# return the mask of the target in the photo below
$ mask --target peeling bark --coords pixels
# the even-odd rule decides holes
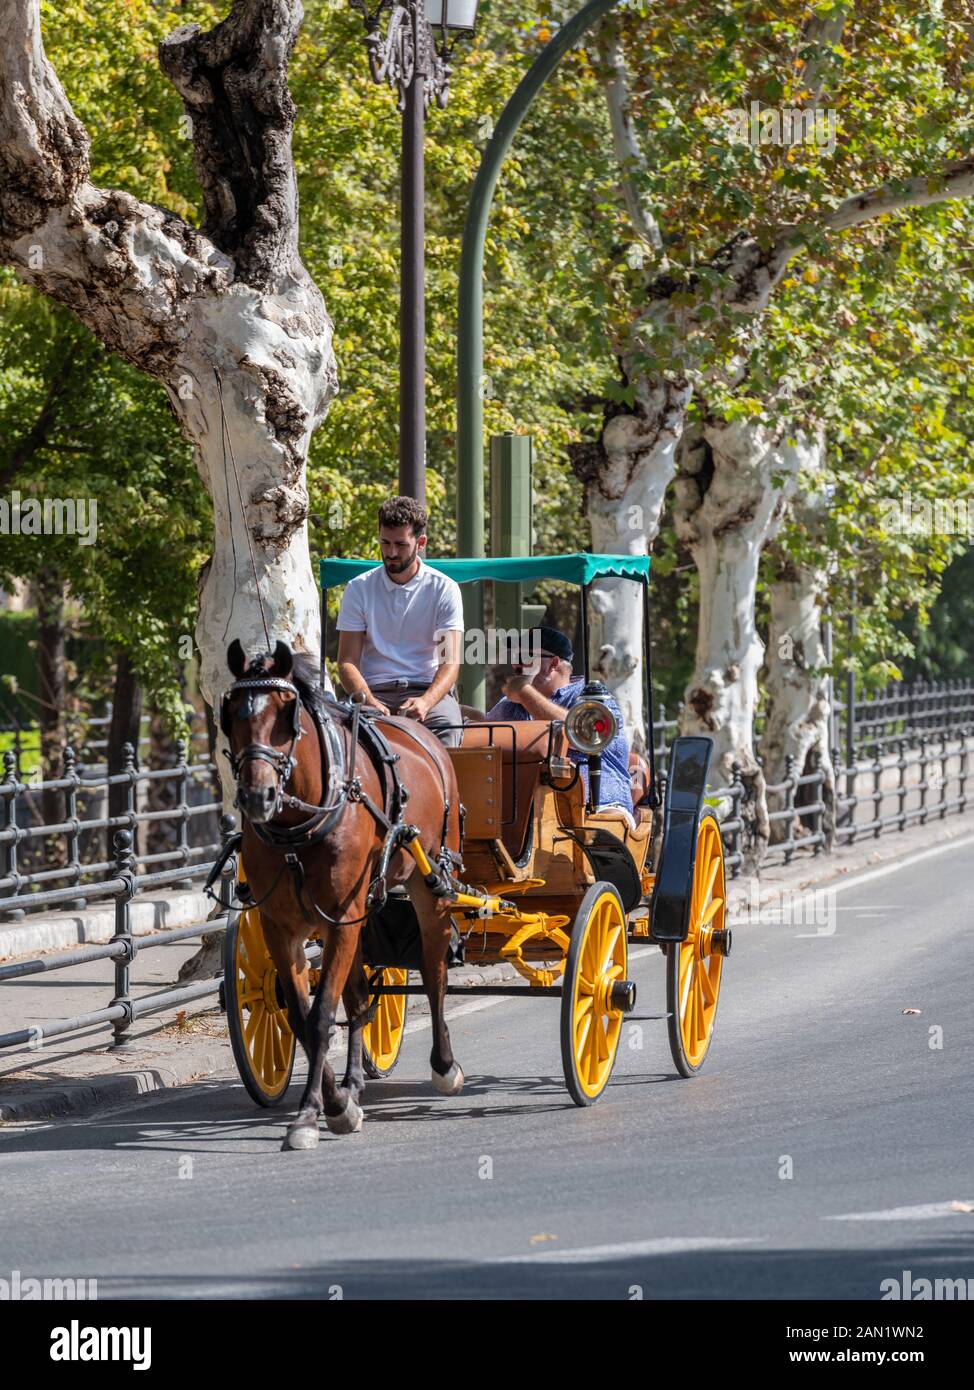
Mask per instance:
[[[833,843],[835,824],[835,783],[829,743],[830,703],[825,651],[821,640],[822,602],[828,579],[826,566],[795,565],[784,553],[775,554],[779,576],[772,582],[769,636],[762,682],[765,694],[766,719],[759,747],[765,776],[770,786],[785,781],[789,754],[793,758],[797,775],[807,775],[821,767],[825,775],[820,794],[825,805],[822,822],[828,848]],[[819,534],[826,510],[826,498],[813,491],[805,491],[791,503],[793,520],[807,535]],[[780,821],[772,823],[771,843],[786,838],[787,825]],[[768,793],[769,810],[781,809],[784,803],[782,794]]]
[[[624,412],[615,407],[608,409],[599,440],[575,446],[570,451],[573,469],[584,485],[583,511],[590,525],[593,549],[611,553],[647,554],[658,533],[665,495],[677,472],[676,454],[685,427],[692,391],[687,378],[678,373],[648,375],[637,366],[636,350],[649,325],[665,320],[684,342],[699,328],[697,313],[705,302],[725,311],[753,315],[762,313],[789,257],[764,247],[743,232],[718,250],[710,266],[727,277],[724,287],[691,303],[690,308],[674,307],[674,295],[685,303],[701,285],[700,280],[678,281],[664,270],[654,275],[648,287],[649,307],[633,329],[633,350],[619,360],[623,381],[635,385],[635,406]],[[604,679],[618,700],[637,747],[645,747],[641,618],[624,581],[601,581],[593,595],[593,673]],[[617,73],[610,97],[610,112],[620,101]]]
[[[676,472],[676,453],[691,393],[687,383],[660,380],[640,385],[635,411],[608,414],[598,442],[570,446],[572,468],[584,487],[583,507],[591,529],[592,547],[597,553],[647,555],[658,532],[665,493]],[[590,667],[593,677],[603,680],[615,695],[635,748],[645,750],[645,701],[643,677],[643,634],[641,604],[635,602],[632,582],[625,580],[601,580],[593,587],[590,600]]]
[[[715,743],[713,775],[717,784],[729,784],[736,761],[749,794],[743,810],[749,822],[750,856],[755,867],[759,862],[769,838],[764,778],[753,751],[753,727],[764,648],[756,629],[755,604],[760,552],[780,527],[785,505],[800,468],[818,443],[804,435],[773,434],[760,424],[709,419],[684,435],[674,502],[674,519],[678,536],[689,547],[700,574],[700,606],[694,671],[686,691],[680,733],[710,735]]]
[[[193,124],[194,151],[207,215],[201,232],[170,212],[89,183],[88,139],[42,49],[38,0],[11,0],[0,50],[0,259],[14,266],[21,279],[72,310],[107,346],[164,385],[214,505],[214,554],[201,579],[198,628],[201,688],[211,706],[228,681],[224,652],[234,636],[250,651],[266,646],[260,604],[271,636],[316,655],[320,644],[318,600],[308,547],[306,461],[310,439],[338,390],[331,319],[298,254],[298,207],[291,148],[294,108],[287,87],[287,65],[304,14],[299,0],[235,0],[229,17],[206,34],[193,24],[178,30],[160,46],[160,63],[182,97]]]

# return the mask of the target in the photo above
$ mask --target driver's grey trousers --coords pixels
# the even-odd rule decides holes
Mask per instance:
[[[462,735],[462,713],[455,694],[451,692],[438,702],[429,712],[424,722],[425,726],[447,747],[459,747]],[[398,683],[381,683],[370,686],[372,693],[388,707],[390,713],[397,714],[401,706],[407,699],[425,695],[429,687],[421,684],[404,685]]]

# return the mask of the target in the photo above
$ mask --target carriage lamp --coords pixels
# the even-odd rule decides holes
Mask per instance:
[[[587,755],[588,771],[588,791],[587,806],[589,811],[597,811],[600,793],[602,753],[615,737],[618,730],[616,717],[601,697],[607,695],[606,687],[599,681],[590,681],[583,687],[579,701],[569,710],[565,723],[566,735],[571,746],[577,751]]]
[[[577,751],[591,756],[600,755],[616,736],[618,730],[617,719],[605,703],[593,698],[586,698],[578,701],[568,712],[565,723],[567,737],[571,746]]]

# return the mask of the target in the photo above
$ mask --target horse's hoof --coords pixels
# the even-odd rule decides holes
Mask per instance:
[[[343,1135],[361,1131],[364,1113],[362,1108],[358,1106],[354,1099],[350,1096],[344,1111],[336,1116],[325,1115],[325,1122],[329,1131],[337,1135]]]
[[[319,1132],[317,1124],[302,1123],[293,1125],[288,1128],[282,1149],[287,1150],[309,1150],[315,1148],[319,1142]]]
[[[454,1062],[446,1074],[442,1075],[431,1069],[431,1078],[434,1088],[443,1095],[456,1095],[461,1091],[465,1080],[464,1075],[458,1063]]]

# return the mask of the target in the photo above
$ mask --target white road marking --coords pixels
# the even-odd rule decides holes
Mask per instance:
[[[490,1258],[484,1263],[495,1264],[526,1264],[545,1263],[566,1264],[605,1261],[620,1258],[681,1253],[687,1251],[745,1246],[764,1242],[768,1237],[732,1238],[698,1237],[664,1237],[652,1239],[566,1250],[546,1249],[531,1253]]]
[[[876,1211],[828,1216],[822,1219],[836,1221],[880,1221],[925,1220],[959,1216],[971,1219],[971,1214],[957,1211],[951,1202],[945,1201]],[[964,1205],[972,1204],[971,1199],[964,1199]]]
[[[920,852],[857,876],[839,881],[829,881],[816,890],[808,891],[829,892],[840,892],[886,876],[903,868],[911,866],[955,849],[974,846],[974,834]]]

